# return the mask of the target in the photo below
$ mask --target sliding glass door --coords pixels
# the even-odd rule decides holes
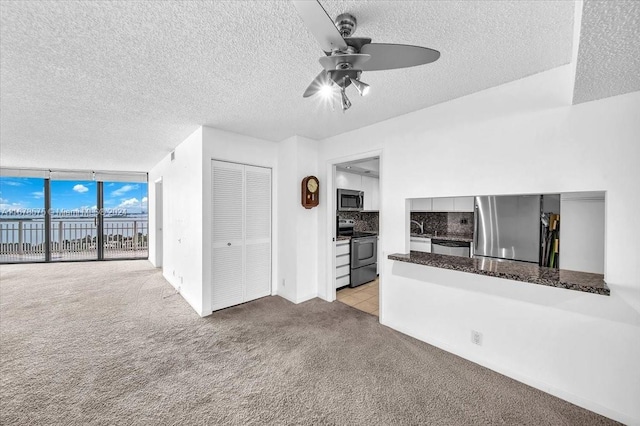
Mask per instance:
[[[51,200],[50,217],[51,222],[50,235],[51,261],[85,260],[98,259],[98,209],[97,182],[91,181],[67,180],[51,180],[50,185]]]
[[[148,258],[148,223],[147,182],[103,182],[104,213],[102,218],[104,245],[104,259],[125,258]]]
[[[45,179],[41,178],[17,177],[10,177],[0,176],[0,263],[27,262],[37,262],[45,260],[46,247],[45,240],[45,196],[44,191]]]

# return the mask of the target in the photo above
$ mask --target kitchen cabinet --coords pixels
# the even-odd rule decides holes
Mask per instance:
[[[422,252],[431,253],[431,238],[414,237],[410,237],[410,251],[417,251]]]
[[[454,211],[454,197],[439,197],[437,198],[433,198],[432,209],[433,211],[442,212],[450,212]]]
[[[336,274],[335,289],[350,285],[350,240],[336,241]]]
[[[341,189],[348,189],[362,191],[364,192],[364,211],[379,211],[379,195],[380,191],[379,186],[379,178],[361,175],[338,170],[336,172],[336,188]]]
[[[418,199],[412,199],[411,202],[411,211],[419,211],[417,212],[431,211],[433,210],[432,203],[432,198],[422,198]]]
[[[412,211],[423,211],[446,212],[474,212],[474,197],[439,197],[433,198],[412,199]]]
[[[361,176],[362,182],[362,190],[364,193],[364,211],[379,211],[379,178],[372,177],[366,176]]]
[[[362,191],[363,187],[362,180],[363,176],[356,174],[338,170],[336,172],[336,188],[341,189],[348,189]]]
[[[474,197],[454,197],[454,211],[459,212],[474,212]]]

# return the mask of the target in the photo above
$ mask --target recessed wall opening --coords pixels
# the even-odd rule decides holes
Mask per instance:
[[[605,256],[605,191],[600,191],[542,194],[528,194],[418,198],[410,199],[409,238],[411,251],[467,257],[473,257],[529,263],[543,267],[593,273],[604,274]]]

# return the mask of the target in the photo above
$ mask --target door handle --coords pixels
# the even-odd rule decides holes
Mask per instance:
[[[474,241],[474,254],[477,249],[478,241],[477,229],[478,227],[478,207],[476,206],[474,210],[474,237],[473,235]]]

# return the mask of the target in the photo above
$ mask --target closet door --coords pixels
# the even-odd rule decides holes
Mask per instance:
[[[245,186],[246,190],[245,225],[246,230],[245,237],[245,301],[257,299],[271,294],[271,169],[246,165],[245,170]]]
[[[212,161],[212,213],[213,217],[212,254],[212,311],[235,305],[245,301],[244,294],[244,201],[245,197],[244,166],[239,164]]]

